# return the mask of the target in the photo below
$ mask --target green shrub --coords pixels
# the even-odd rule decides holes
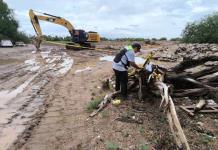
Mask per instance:
[[[108,41],[109,39],[105,37],[100,37],[100,40],[103,41]]]
[[[171,38],[170,41],[181,41],[181,38],[177,37],[178,38]]]
[[[200,139],[202,143],[207,144],[208,144],[213,141],[213,137],[210,136],[206,134],[202,134],[201,137],[201,139]]]
[[[99,104],[101,103],[102,99],[103,98],[98,98],[100,97],[96,98],[90,101],[87,106],[87,110],[90,111],[94,109],[97,109]]]
[[[8,7],[7,3],[2,0],[0,0],[0,39],[9,39],[15,42],[16,41],[20,41],[29,42],[29,38],[25,33],[18,31],[19,25],[19,24],[15,17],[14,18],[14,14],[13,10]]]
[[[145,128],[144,127],[140,127],[139,132],[142,134],[146,133],[145,132]]]
[[[206,16],[206,17],[201,20],[197,22],[188,23],[184,30],[182,34],[182,41],[188,43],[218,43],[218,13],[214,13],[214,14]]]
[[[158,40],[161,41],[166,41],[168,39],[166,37],[162,37]]]
[[[139,150],[149,150],[149,148],[148,144],[140,144],[139,146]]]
[[[15,37],[15,41],[23,41],[25,43],[29,43],[30,42],[30,38],[23,32],[20,32],[18,31]]]
[[[119,150],[119,148],[118,144],[115,143],[110,141],[107,141],[105,145],[106,145],[106,149],[109,150]]]

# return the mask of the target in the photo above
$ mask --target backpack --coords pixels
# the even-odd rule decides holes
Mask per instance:
[[[127,49],[123,48],[125,49],[123,49],[115,56],[114,61],[116,63],[117,63],[121,62],[126,69],[128,69],[129,65],[128,57],[126,55]],[[124,55],[126,56],[127,60],[127,64],[123,63],[122,60],[121,60]]]

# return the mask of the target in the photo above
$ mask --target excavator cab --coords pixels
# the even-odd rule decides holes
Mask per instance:
[[[72,33],[73,31],[72,35],[73,33],[72,38],[72,42],[79,43],[83,43],[87,42],[88,36],[88,34],[83,30],[73,30]]]

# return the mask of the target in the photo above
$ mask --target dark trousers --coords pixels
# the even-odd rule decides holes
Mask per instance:
[[[123,97],[127,97],[127,90],[128,76],[128,72],[126,71],[120,71],[113,69],[115,73],[116,79],[116,81],[115,90],[118,91],[120,90],[121,87],[121,93]]]

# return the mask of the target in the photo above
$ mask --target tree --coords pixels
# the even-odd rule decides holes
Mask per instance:
[[[182,34],[182,41],[188,43],[218,43],[218,13],[213,13],[215,14],[209,15],[198,22],[196,22],[188,23],[184,30]]]
[[[4,38],[8,38],[15,41],[20,40],[28,41],[26,40],[28,39],[24,32],[19,32],[18,29],[19,25],[17,20],[14,18],[14,14],[12,9],[9,9],[7,4],[1,0],[0,1],[0,39]]]
[[[177,38],[171,38],[170,41],[181,41],[181,38],[179,37],[175,37]]]
[[[162,37],[158,40],[161,41],[166,41],[168,39],[166,37]]]

